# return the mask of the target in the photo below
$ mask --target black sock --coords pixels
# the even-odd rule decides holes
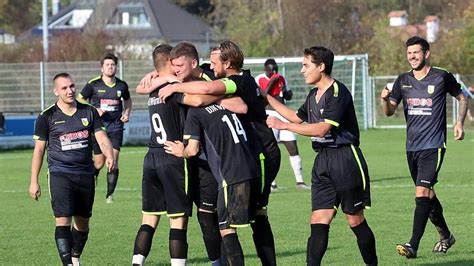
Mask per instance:
[[[239,266],[244,265],[244,260],[243,251],[239,241],[236,233],[232,233],[224,236],[222,239],[225,252],[227,265],[232,266]]]
[[[96,178],[97,179],[98,175],[99,177],[100,171],[102,169],[96,169],[95,167],[94,171],[94,175]]]
[[[270,224],[266,215],[255,215],[255,222],[251,224],[253,232],[253,238],[257,253],[260,259],[263,266],[272,265],[276,265],[276,260],[274,239],[272,231]]]
[[[83,232],[76,230],[73,226],[72,228],[72,233],[71,231],[72,237],[72,257],[77,257],[78,259],[81,255],[85,246],[88,236],[89,231]]]
[[[373,233],[371,229],[367,223],[365,219],[361,224],[351,228],[356,236],[359,249],[364,261],[368,265],[377,265],[376,247],[375,238]]]
[[[418,250],[419,244],[424,232],[426,225],[431,209],[431,201],[429,197],[416,197],[415,199],[416,203],[416,207],[414,213],[413,231],[411,239],[409,243],[415,250]]]
[[[107,193],[106,198],[113,194],[115,190],[117,183],[119,175],[119,169],[116,169],[111,172],[107,173]]]
[[[145,256],[143,257],[147,257],[150,251],[152,244],[153,237],[155,230],[154,228],[149,225],[145,224],[142,224],[137,233],[137,235],[135,241],[133,255],[137,255],[139,254]]]
[[[220,255],[221,238],[218,225],[217,217],[217,213],[211,213],[198,211],[197,215],[198,219],[201,229],[203,237],[209,260],[214,261],[220,258],[221,253]]]
[[[170,258],[173,259],[187,259],[188,246],[187,241],[187,231],[185,230],[179,229],[175,229],[171,228],[169,234],[169,248]]]
[[[69,226],[56,226],[55,233],[55,240],[59,255],[64,266],[65,265],[72,264],[71,255],[72,244],[72,240],[71,227]]]
[[[436,196],[432,199],[431,200],[432,208],[430,212],[429,217],[430,221],[434,224],[439,234],[441,239],[446,239],[450,237],[451,233],[448,228],[447,224],[443,215],[443,208],[438,198]]]
[[[319,266],[326,251],[327,251],[329,230],[330,226],[327,224],[311,224],[311,235],[308,239],[307,250],[307,266]]]

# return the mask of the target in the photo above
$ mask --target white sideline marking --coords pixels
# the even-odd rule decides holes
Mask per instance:
[[[371,185],[371,189],[375,188],[376,189],[381,189],[400,188],[411,188],[414,186],[412,185]],[[441,185],[442,188],[467,188],[474,187],[474,184],[455,185],[453,184],[437,184],[438,189]],[[3,190],[2,193],[28,193],[27,189],[23,190]],[[141,191],[141,188],[116,188],[116,191]],[[96,188],[96,191],[106,191],[106,189],[104,189]],[[279,187],[279,189],[285,190],[288,188],[283,187]],[[279,192],[274,192],[277,193]]]

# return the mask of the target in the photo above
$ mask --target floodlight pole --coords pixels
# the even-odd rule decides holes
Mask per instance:
[[[43,32],[42,30],[43,44],[43,49],[44,61],[48,61],[49,54],[48,53],[49,48],[48,45],[48,0],[42,0],[42,24]]]

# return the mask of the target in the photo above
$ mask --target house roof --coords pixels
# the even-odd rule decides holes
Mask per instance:
[[[397,10],[389,12],[388,17],[390,18],[395,17],[399,17],[408,16],[408,13],[404,10]]]

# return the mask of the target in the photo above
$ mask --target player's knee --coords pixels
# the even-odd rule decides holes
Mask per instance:
[[[321,210],[316,210],[312,212],[310,220],[311,225],[312,224],[330,224],[332,220],[336,213],[337,212],[333,209],[319,209]]]
[[[363,213],[359,213],[354,215],[348,214],[346,214],[346,218],[349,226],[352,228],[357,226],[364,222],[365,219]]]
[[[185,230],[187,229],[187,224],[188,220],[186,216],[182,216],[178,217],[170,217],[170,228],[174,229],[178,229]]]
[[[226,229],[221,229],[220,232],[221,236],[223,237],[230,234],[235,234],[236,232],[237,231],[233,228],[230,228]]]
[[[160,216],[158,215],[154,215],[144,214],[142,218],[142,225],[148,225],[152,227],[154,229],[156,228],[160,219]]]
[[[267,209],[258,209],[257,211],[256,209],[255,215],[258,216],[267,216]]]
[[[297,144],[297,142],[295,141],[286,141],[284,142],[286,149],[287,149],[290,156],[294,156],[299,155]]]
[[[429,188],[421,186],[416,186],[416,197],[428,197],[432,198],[434,195],[434,191]]]
[[[104,166],[105,162],[105,156],[102,154],[97,154],[96,156],[95,154],[94,161],[94,166],[96,169],[100,169]]]
[[[70,226],[72,222],[72,217],[57,217],[55,218],[56,222],[56,226]]]

